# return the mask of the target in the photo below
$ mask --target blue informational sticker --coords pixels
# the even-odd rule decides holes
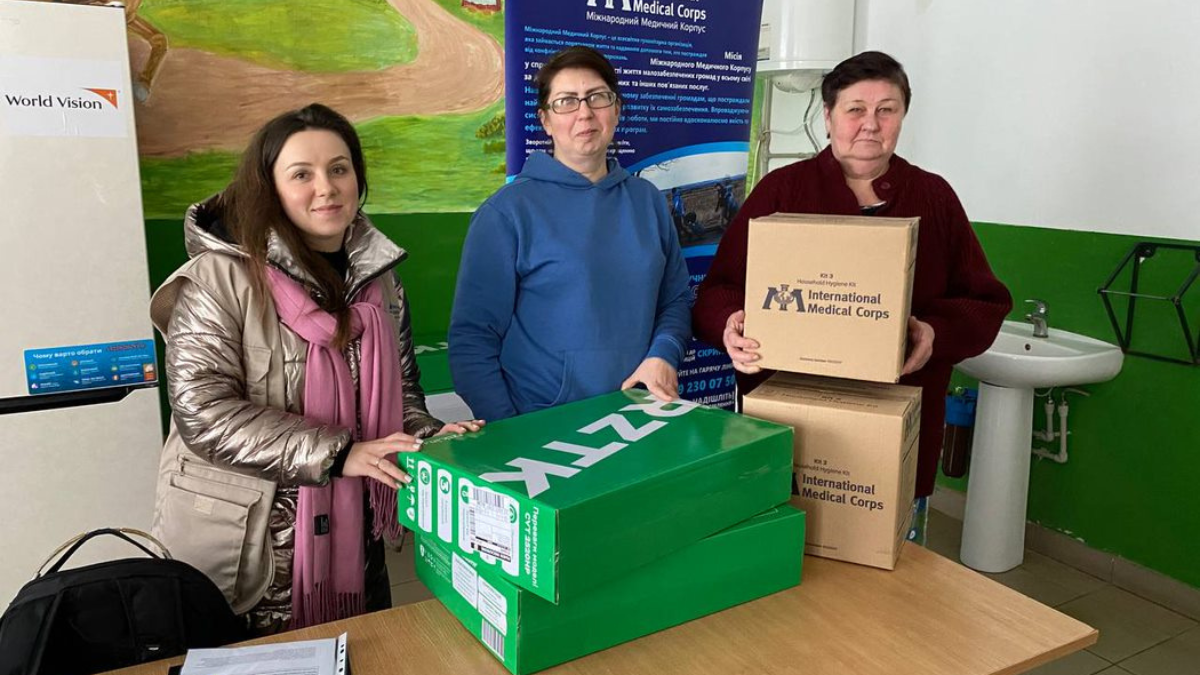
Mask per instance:
[[[122,342],[25,350],[24,355],[28,392],[32,395],[61,393],[85,390],[116,387],[140,387],[155,386],[158,376],[154,340],[134,340]]]

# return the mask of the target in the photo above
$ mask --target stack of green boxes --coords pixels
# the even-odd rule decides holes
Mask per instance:
[[[681,401],[665,404],[638,390],[610,394],[488,425],[481,433],[428,439],[420,453],[401,455],[401,467],[416,478],[399,500],[400,522],[415,531],[417,574],[451,612],[515,674],[529,673],[799,584],[804,540],[804,515],[786,505],[791,490],[792,429]]]

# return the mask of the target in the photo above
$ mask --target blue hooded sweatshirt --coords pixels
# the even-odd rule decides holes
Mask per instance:
[[[544,153],[531,154],[517,178],[482,204],[472,218],[463,251],[449,333],[449,363],[456,391],[479,418],[492,421],[617,390],[645,358],[658,356],[677,368],[690,335],[688,274],[665,198],[649,181],[632,176],[611,159],[606,176],[596,183]]]

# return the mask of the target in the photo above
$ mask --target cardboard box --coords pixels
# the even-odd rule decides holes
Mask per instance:
[[[399,496],[399,519],[405,526],[454,546],[460,556],[495,566],[508,580],[554,602],[605,582],[788,500],[791,491],[792,429],[685,401],[661,403],[640,389],[609,394],[493,423],[476,434],[428,438],[420,453],[401,454],[401,467],[416,478]]]
[[[922,391],[916,387],[831,379],[780,373],[744,397],[744,414],[793,426],[795,431],[795,484],[792,504],[808,513],[806,553],[893,570],[909,528],[915,484]]]
[[[749,222],[745,310],[745,335],[761,343],[759,365],[769,369],[878,382],[898,382],[904,361],[919,219],[775,214]]]
[[[444,543],[425,534],[416,538],[416,568],[418,576],[438,598],[511,672],[521,675],[562,663],[795,585],[800,583],[805,516],[785,504],[691,545],[610,582],[555,605],[505,581],[495,568],[464,558]]]

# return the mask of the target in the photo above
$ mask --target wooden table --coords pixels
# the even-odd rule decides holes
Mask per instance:
[[[892,572],[806,556],[803,585],[543,671],[548,675],[795,674],[812,675],[1007,675],[1025,671],[1096,643],[1097,630],[921,547],[907,545],[896,570]],[[258,640],[268,642],[326,637],[349,632],[351,663],[355,675],[418,673],[431,675],[472,673],[501,675],[507,672],[437,601],[428,601]],[[125,675],[165,675],[168,665],[183,662],[179,658],[113,672]]]

